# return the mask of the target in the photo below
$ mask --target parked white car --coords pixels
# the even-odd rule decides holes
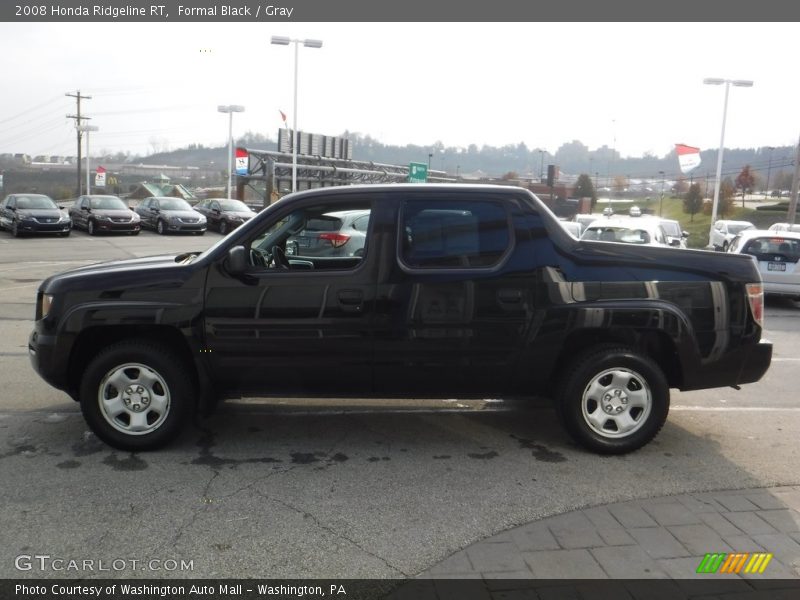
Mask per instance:
[[[580,222],[574,221],[568,221],[560,220],[559,222],[563,228],[567,230],[572,236],[578,239],[580,238],[582,233],[583,227]]]
[[[776,223],[771,225],[768,230],[776,232],[779,231],[783,231],[800,232],[800,224]]]
[[[715,222],[714,226],[711,230],[710,237],[710,244],[715,250],[720,249],[727,252],[730,243],[736,235],[745,230],[751,229],[755,229],[754,224],[746,221],[726,220],[719,220]]]
[[[800,251],[800,232],[783,231],[779,232],[752,229],[744,231],[735,237],[731,243],[728,252],[733,253],[749,254],[755,257],[762,279],[765,294],[787,296],[800,301]]]
[[[602,218],[591,223],[582,234],[581,240],[615,242],[646,245],[668,246],[667,236],[658,220],[654,219],[626,217],[628,218]]]

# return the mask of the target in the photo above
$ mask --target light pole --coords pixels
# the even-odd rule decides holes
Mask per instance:
[[[97,126],[87,125],[80,125],[76,127],[79,132],[86,133],[86,193],[91,194],[90,179],[90,133],[100,130]],[[81,194],[79,189],[79,196]]]
[[[294,88],[293,111],[292,154],[293,152],[292,181],[292,192],[297,191],[297,110],[298,67],[298,54],[299,44],[309,48],[321,48],[323,43],[321,40],[305,39],[292,39],[288,37],[280,36],[271,36],[271,43],[278,45],[288,45],[291,43],[295,44],[294,63]]]
[[[431,167],[431,162],[433,155],[433,153],[428,153],[428,171],[430,171]]]
[[[768,168],[768,172],[765,187],[764,200],[766,201],[768,197],[769,189],[769,185],[771,170],[771,165],[772,151],[776,148],[772,147],[768,147],[769,153]]]
[[[539,149],[540,157],[540,164],[539,183],[543,182],[544,174],[543,168],[544,160],[544,155],[546,151],[547,150]]]
[[[662,215],[663,205],[664,190],[665,178],[665,171],[659,171],[659,175],[661,176],[661,189],[660,196],[659,213],[659,217],[663,216]]]
[[[703,83],[707,85],[725,85],[725,89],[720,144],[717,163],[715,189],[712,207],[712,212],[709,233],[709,246],[711,246],[711,235],[717,215],[718,206],[721,183],[721,176],[723,157],[725,131],[729,90],[731,84],[737,87],[752,87],[754,82],[750,80],[735,80],[716,78],[704,78]]]
[[[238,112],[244,112],[245,108],[240,105],[218,105],[218,112],[223,113],[227,113],[229,117],[228,156],[227,185],[227,198],[231,199],[232,162],[233,151],[232,144],[233,140],[232,133],[232,123],[233,113]]]

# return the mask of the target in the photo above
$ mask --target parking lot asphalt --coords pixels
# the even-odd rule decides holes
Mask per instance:
[[[587,578],[692,578],[706,553],[763,552],[773,555],[763,574],[729,574],[730,578],[800,578],[800,473],[800,411],[796,390],[800,345],[800,306],[787,301],[768,302],[766,335],[776,344],[773,366],[761,382],[735,389],[673,393],[670,419],[658,439],[638,452],[620,457],[599,457],[582,451],[568,440],[546,400],[522,407],[497,399],[487,402],[307,403],[278,398],[273,404],[228,403],[212,418],[196,422],[175,445],[154,454],[129,454],[111,450],[88,433],[74,401],[40,381],[29,366],[26,349],[37,283],[49,273],[90,262],[204,248],[220,238],[212,232],[200,237],[156,236],[90,238],[79,231],[67,239],[14,239],[0,232],[0,352],[5,380],[0,392],[0,526],[4,541],[0,556],[0,577],[152,577]],[[191,571],[122,570],[108,574],[17,568],[16,557],[34,553],[71,558],[179,558],[193,561]]]

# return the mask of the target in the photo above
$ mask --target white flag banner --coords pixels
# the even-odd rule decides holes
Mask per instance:
[[[676,149],[678,157],[680,169],[683,174],[687,174],[701,164],[700,149],[682,144],[676,144]]]

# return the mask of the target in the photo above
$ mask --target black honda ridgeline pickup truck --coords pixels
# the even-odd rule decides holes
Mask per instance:
[[[540,200],[524,189],[499,186],[399,184],[327,188],[293,194],[278,201],[204,252],[117,261],[78,268],[50,277],[40,285],[29,351],[34,368],[45,380],[78,401],[91,430],[113,447],[132,451],[153,449],[173,440],[195,411],[210,412],[218,398],[284,396],[444,398],[551,396],[565,429],[581,445],[599,453],[622,453],[638,449],[656,436],[668,416],[670,388],[691,390],[757,382],[769,367],[773,345],[762,340],[763,296],[759,272],[750,256],[608,242],[580,241],[570,236]]]

